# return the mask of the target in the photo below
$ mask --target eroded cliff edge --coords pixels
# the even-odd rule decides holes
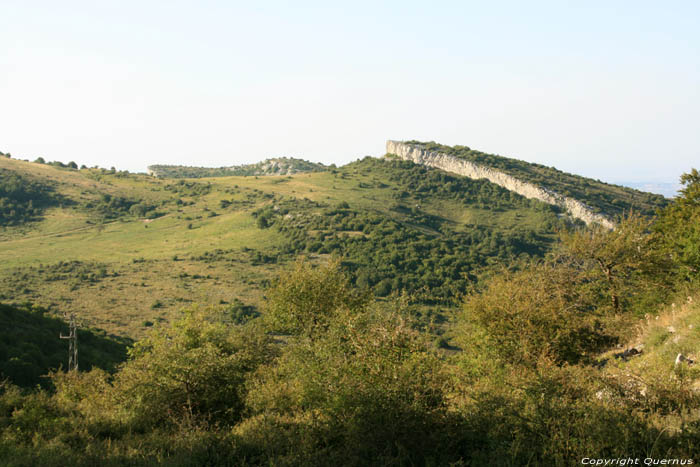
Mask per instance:
[[[442,170],[475,179],[486,179],[493,183],[519,194],[527,198],[536,199],[563,208],[573,217],[581,220],[588,225],[596,223],[610,229],[614,228],[614,223],[606,216],[596,213],[588,206],[579,200],[561,195],[545,188],[523,181],[503,172],[452,156],[438,152],[427,150],[418,146],[397,141],[388,140],[386,144],[386,152],[421,165],[438,168]]]

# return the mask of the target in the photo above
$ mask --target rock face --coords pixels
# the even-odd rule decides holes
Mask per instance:
[[[536,199],[563,208],[573,217],[581,220],[588,225],[595,223],[610,229],[614,229],[614,223],[607,217],[594,212],[590,207],[578,200],[564,196],[542,187],[518,179],[506,173],[446,154],[427,150],[418,146],[390,140],[386,142],[386,153],[394,154],[408,161],[454,173],[474,179],[486,179],[493,183],[519,194],[527,198]]]

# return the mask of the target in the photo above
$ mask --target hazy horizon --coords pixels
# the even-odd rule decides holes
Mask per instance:
[[[602,1],[567,7],[557,2],[442,3],[425,6],[403,2],[359,2],[344,6],[315,3],[230,4],[226,2],[61,2],[8,2],[0,4],[0,104],[0,150],[22,159],[44,159],[144,172],[147,165],[165,164],[219,167],[251,163],[272,157],[290,156],[338,166],[367,155],[380,156],[387,139],[437,141],[556,167],[560,170],[610,182],[672,184],[700,160],[697,126],[700,121],[700,5],[694,2],[610,4]]]

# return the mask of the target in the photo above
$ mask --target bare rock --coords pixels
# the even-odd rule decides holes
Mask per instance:
[[[695,362],[682,354],[680,353],[679,353],[676,358],[675,362],[675,366],[677,366],[682,363],[688,363],[686,364],[691,365]]]
[[[628,349],[627,349],[622,352],[617,353],[612,356],[617,359],[623,359],[624,361],[628,361],[629,359],[642,353],[642,351],[636,348],[630,348]]]

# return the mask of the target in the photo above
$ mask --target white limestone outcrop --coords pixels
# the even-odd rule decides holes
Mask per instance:
[[[386,153],[394,154],[405,160],[413,161],[414,163],[437,168],[474,179],[486,179],[491,182],[530,199],[537,199],[546,203],[559,206],[564,209],[573,217],[581,220],[588,225],[596,223],[610,229],[614,229],[614,223],[606,216],[596,213],[588,206],[579,200],[565,196],[531,183],[523,181],[503,172],[443,153],[427,150],[418,146],[390,140],[386,142]]]

